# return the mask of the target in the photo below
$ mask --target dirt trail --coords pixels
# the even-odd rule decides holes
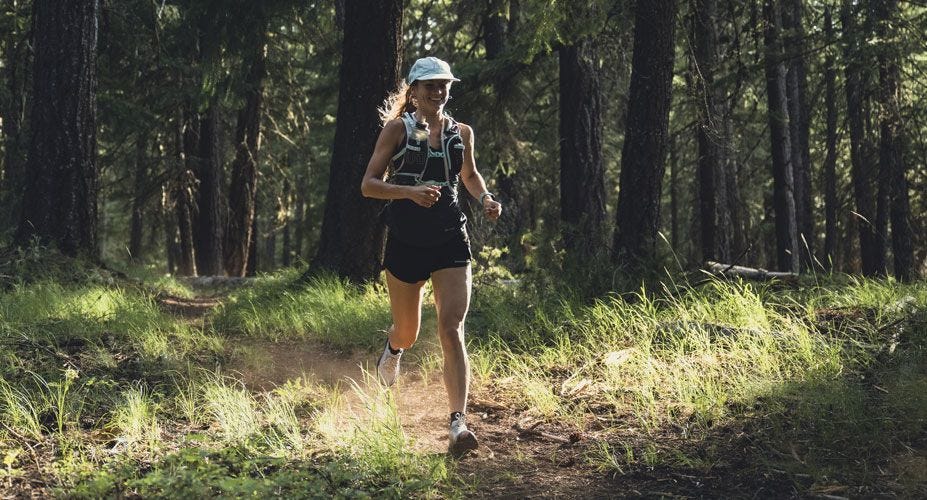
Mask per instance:
[[[601,498],[627,495],[615,489],[614,479],[590,468],[582,456],[587,442],[567,439],[575,431],[541,426],[531,433],[519,432],[515,426],[525,424],[525,414],[498,402],[494,394],[477,389],[471,392],[468,423],[480,439],[480,448],[461,459],[454,459],[452,467],[474,488],[467,496],[514,498]],[[236,374],[248,388],[260,391],[270,390],[291,380],[302,378],[342,390],[344,395],[345,425],[353,425],[353,416],[364,414],[362,397],[350,388],[356,383],[363,393],[380,390],[370,378],[375,368],[376,352],[342,352],[320,343],[309,341],[298,342],[238,341],[228,370]],[[446,455],[449,405],[439,370],[423,376],[419,361],[429,354],[441,354],[436,339],[429,338],[428,325],[423,325],[423,334],[418,343],[404,356],[401,377],[392,391],[403,430],[417,453]],[[209,307],[199,301],[191,301],[188,308],[177,300],[164,307],[177,315],[197,317],[206,313]]]
[[[589,468],[583,461],[584,442],[570,442],[570,429],[551,429],[547,432],[520,433],[514,428],[525,416],[494,401],[492,395],[477,390],[472,394],[468,422],[480,438],[480,449],[454,462],[457,472],[476,487],[472,495],[512,498],[541,497],[610,497],[616,494],[610,479]],[[312,381],[344,389],[346,425],[351,425],[353,415],[363,415],[363,401],[351,388],[353,380],[365,392],[381,390],[364,374],[364,369],[373,371],[375,359],[374,353],[346,353],[312,342],[256,343],[241,346],[242,355],[229,368],[237,373],[248,387],[257,390],[270,390],[290,380],[304,377]],[[392,389],[402,427],[416,452],[444,455],[447,449],[447,399],[440,372],[423,377],[415,362],[415,357],[439,348],[434,344],[422,339],[407,355],[400,380]]]

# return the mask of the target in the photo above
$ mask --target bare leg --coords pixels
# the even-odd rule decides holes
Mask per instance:
[[[438,322],[438,333],[444,356],[444,380],[448,395],[450,412],[466,412],[469,383],[469,365],[464,338],[464,322],[469,306],[471,286],[471,277],[470,266],[437,270],[431,277],[434,291]]]
[[[415,343],[420,329],[421,316],[422,293],[425,280],[412,284],[404,282],[395,277],[387,269],[386,273],[393,323],[389,332],[389,343],[395,349],[408,349]]]

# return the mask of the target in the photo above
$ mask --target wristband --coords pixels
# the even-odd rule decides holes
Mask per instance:
[[[486,196],[494,197],[493,193],[486,191],[480,194],[480,205],[483,205]]]

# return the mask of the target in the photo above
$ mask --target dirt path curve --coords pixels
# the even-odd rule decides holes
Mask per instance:
[[[604,498],[628,495],[617,490],[614,478],[590,468],[583,457],[588,441],[576,441],[574,430],[540,426],[535,433],[518,432],[516,425],[524,425],[525,413],[499,403],[497,398],[486,390],[477,388],[471,392],[468,422],[480,440],[480,448],[461,459],[452,459],[452,467],[474,489],[467,492],[468,496],[514,498]],[[356,383],[362,392],[376,391],[369,375],[374,372],[376,354],[368,352],[343,352],[313,341],[295,341],[279,342],[238,340],[227,370],[238,375],[246,386],[256,391],[267,391],[294,379],[305,378],[309,381],[343,389],[346,413],[363,413],[363,399],[350,387]],[[422,339],[404,356],[401,377],[392,390],[403,431],[410,439],[413,449],[420,453],[446,455],[448,406],[446,394],[439,370],[423,376],[419,362],[428,355],[440,355],[436,340],[423,333]],[[218,300],[191,300],[187,304],[172,297],[171,303],[161,303],[170,312],[187,317],[204,315]]]
[[[492,395],[478,389],[472,394],[468,421],[480,439],[480,448],[471,454],[453,462],[453,467],[474,489],[470,494],[477,497],[536,498],[602,498],[615,496],[614,483],[609,477],[590,468],[583,459],[586,442],[570,442],[570,429],[555,429],[544,427],[547,431],[535,433],[520,433],[513,427],[525,418],[521,413],[495,402]],[[303,377],[316,382],[345,388],[346,412],[362,413],[363,401],[350,389],[353,380],[364,391],[376,391],[363,369],[373,370],[375,353],[343,353],[313,342],[286,342],[282,343],[252,343],[241,347],[243,355],[228,368],[239,374],[246,386],[256,390],[269,390],[292,379]],[[436,345],[423,339],[408,354],[400,381],[392,389],[402,427],[416,452],[445,455],[447,448],[447,397],[439,372],[423,376],[416,366],[414,356],[437,349]]]

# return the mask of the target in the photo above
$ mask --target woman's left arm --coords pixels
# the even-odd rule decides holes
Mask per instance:
[[[484,179],[477,169],[475,164],[474,149],[474,135],[471,127],[460,123],[461,135],[465,147],[463,162],[460,175],[463,183],[469,193],[475,198],[481,202],[485,216],[491,220],[497,220],[501,214],[502,206],[488,190]]]

